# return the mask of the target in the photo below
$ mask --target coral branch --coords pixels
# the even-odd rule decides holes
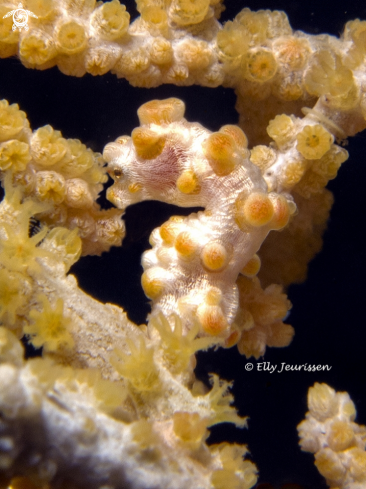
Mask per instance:
[[[355,423],[356,411],[354,404],[346,392],[336,393],[329,385],[316,383],[308,392],[308,404],[309,410],[304,421],[299,424],[298,428],[301,449],[315,454],[315,463],[320,473],[327,479],[327,484],[331,487],[355,489],[362,489],[366,481],[366,428]]]

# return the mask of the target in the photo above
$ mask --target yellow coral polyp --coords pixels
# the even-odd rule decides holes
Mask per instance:
[[[183,172],[180,175],[177,180],[176,185],[179,191],[185,194],[190,194],[197,193],[200,189],[199,182],[197,176],[194,172],[193,170],[187,170]]]
[[[91,22],[97,29],[100,36],[107,40],[115,40],[124,36],[128,31],[130,16],[126,9],[125,5],[120,4],[119,0],[112,0],[112,1],[104,3],[96,10]]]
[[[277,69],[277,63],[275,58],[272,52],[266,49],[257,49],[248,53],[245,59],[245,71],[244,76],[250,81],[262,83],[266,82],[270,80],[275,76]]]
[[[325,478],[335,482],[339,484],[341,483],[346,473],[346,469],[343,465],[341,461],[333,451],[329,448],[324,448],[315,454],[315,464],[318,470]]]
[[[36,182],[35,193],[39,200],[48,202],[56,204],[60,204],[64,200],[66,192],[65,181],[64,177],[60,174],[56,172],[52,171],[41,171],[36,173]]]
[[[31,154],[36,163],[44,167],[52,166],[63,158],[67,150],[67,144],[65,139],[61,137],[61,131],[55,131],[49,124],[35,131],[31,140]]]
[[[327,441],[329,446],[332,450],[337,452],[346,450],[348,448],[354,443],[355,439],[355,434],[349,422],[335,420],[330,427],[330,431],[327,437]]]
[[[126,340],[130,353],[130,354],[125,353],[121,348],[115,348],[115,356],[111,358],[112,364],[121,375],[128,380],[137,391],[150,391],[157,388],[160,385],[159,372],[154,360],[154,350],[151,348],[148,349],[142,336],[138,336],[136,343],[130,339]]]
[[[0,145],[0,170],[4,171],[9,170],[13,172],[17,172],[24,171],[31,158],[29,150],[29,145],[23,142],[16,140],[11,140],[7,142]]]
[[[210,0],[173,0],[169,13],[172,20],[179,25],[185,26],[188,25],[197,24],[203,21],[207,14],[210,4]]]
[[[223,29],[218,32],[216,40],[218,48],[223,53],[225,57],[232,58],[242,57],[246,52],[248,48],[250,37],[246,33],[242,27],[238,24],[231,21],[227,21],[224,26]]]
[[[88,17],[95,8],[97,1],[98,0],[64,0],[65,4],[65,8],[71,13],[69,14],[73,14],[76,16],[84,17]]]
[[[344,37],[347,39],[352,39],[358,50],[363,54],[366,52],[366,21],[362,21],[356,18],[355,20],[347,22],[345,28]]]
[[[307,39],[292,37],[283,37],[279,39],[274,41],[273,46],[274,52],[277,59],[280,63],[287,66],[293,70],[297,70],[304,67],[311,53],[310,45]]]
[[[361,95],[360,88],[354,83],[350,85],[350,89],[344,94],[339,95],[335,96],[329,96],[329,102],[330,106],[334,109],[339,109],[343,111],[354,109],[358,106],[360,101]]]
[[[19,47],[19,53],[21,60],[26,62],[32,65],[41,65],[45,63],[51,59],[56,56],[57,52],[53,40],[43,32],[32,30],[22,38]]]
[[[246,230],[246,226],[260,227],[269,223],[272,219],[274,215],[274,209],[271,201],[267,194],[260,192],[253,192],[243,201],[240,197],[236,202],[235,219],[240,229]]]
[[[283,115],[278,115],[272,120],[269,123],[267,130],[268,135],[280,146],[285,144],[291,141],[293,135],[294,129],[294,125],[293,120],[288,115],[282,114]]]
[[[314,386],[309,389],[308,394],[308,404],[311,415],[316,419],[320,421],[324,421],[326,419],[333,416],[337,411],[337,400],[334,389],[323,383],[324,384],[315,383]]]
[[[57,9],[54,0],[26,0],[25,4],[27,8],[35,14],[36,14],[39,20],[43,21],[50,18],[57,13]]]
[[[221,132],[217,132],[210,135],[203,144],[203,149],[204,153],[207,158],[212,169],[216,175],[223,176],[230,174],[235,168],[237,164],[236,147],[235,140],[229,135]]]
[[[201,254],[201,260],[204,267],[210,271],[215,272],[221,271],[227,264],[229,260],[229,254],[227,250],[224,245],[218,242],[208,242],[203,248]]]
[[[66,182],[65,203],[69,206],[74,208],[85,209],[91,208],[93,204],[93,197],[90,191],[88,183],[84,180],[79,178],[72,179],[68,179]]]
[[[308,93],[318,96],[322,95],[341,96],[346,95],[354,86],[354,80],[352,71],[343,65],[341,58],[327,50],[322,50],[312,56],[310,66],[305,73],[304,82]]]
[[[85,65],[87,72],[92,74],[93,76],[102,75],[106,73],[112,69],[118,58],[115,51],[106,49],[103,47],[101,48],[96,48],[90,51],[87,55],[85,61]]]
[[[207,419],[201,418],[198,413],[181,412],[177,412],[173,414],[173,429],[176,436],[191,449],[197,449],[201,444],[205,438],[208,434],[207,429]]]
[[[256,466],[251,462],[247,460],[244,460],[247,450],[246,446],[242,446],[235,444],[230,444],[226,442],[217,445],[210,446],[212,452],[219,452],[222,468],[214,470],[211,477],[211,483],[215,489],[249,489],[255,485],[257,480],[257,473]]]
[[[60,150],[59,156],[65,149],[65,156],[62,160],[58,162],[57,169],[64,177],[69,178],[80,177],[82,174],[85,180],[87,176],[85,173],[93,168],[95,162],[94,153],[77,139],[57,140],[57,135],[55,135],[54,144],[56,144],[55,158],[57,158],[57,149]],[[54,132],[60,134],[57,130]],[[98,182],[89,182],[93,184]]]
[[[188,67],[191,70],[203,70],[209,66],[212,60],[212,56],[210,48],[207,42],[203,41],[192,40],[182,41],[182,43],[180,46],[179,53],[182,60]]]
[[[343,163],[348,159],[349,155],[347,151],[339,146],[333,144],[330,149],[320,160],[316,160],[312,165],[312,171],[328,179],[332,179],[336,177],[338,170]]]
[[[273,94],[281,100],[286,101],[294,101],[300,99],[304,94],[304,89],[301,78],[300,76],[292,75],[294,76],[283,78],[279,78],[274,82],[273,89]]]
[[[162,8],[157,6],[151,5],[143,8],[141,12],[141,16],[143,20],[154,27],[158,28],[159,30],[163,30],[167,27],[168,23],[168,17],[166,11]]]
[[[0,318],[3,323],[13,325],[16,318],[17,311],[25,305],[28,299],[24,285],[25,279],[24,275],[18,272],[10,272],[3,268],[0,272]]]
[[[152,62],[158,65],[165,65],[171,63],[173,59],[173,51],[171,43],[167,40],[161,37],[153,39],[150,49],[150,58]]]
[[[250,161],[261,169],[262,173],[275,162],[276,158],[276,153],[273,149],[268,147],[264,145],[258,145],[253,148],[250,153]]]
[[[237,345],[238,350],[241,355],[245,355],[246,358],[250,358],[252,356],[257,359],[264,355],[266,346],[265,340],[260,333],[259,334],[255,326],[251,329],[243,331]]]
[[[305,174],[307,167],[306,161],[302,160],[291,161],[285,165],[281,172],[279,176],[279,180],[280,184],[284,186],[285,188],[289,188],[297,184]]]
[[[22,130],[22,129],[28,125],[25,112],[19,110],[18,104],[14,104],[10,105],[7,100],[0,100],[0,142],[15,138]]]
[[[28,315],[32,323],[24,327],[24,333],[30,336],[30,340],[36,348],[43,347],[45,351],[55,351],[60,348],[73,348],[74,342],[69,330],[72,319],[64,315],[64,306],[62,298],[57,299],[54,307],[52,307],[46,296],[42,295],[39,300],[43,307],[42,312],[32,309]]]
[[[165,138],[161,136],[154,131],[150,129],[144,127],[142,128],[135,128],[132,132],[132,139],[137,155],[144,159],[154,159],[161,154],[164,148],[165,144]]]
[[[56,45],[59,52],[65,54],[69,55],[73,55],[82,52],[87,46],[88,41],[86,32],[84,26],[75,21],[71,20],[70,21],[63,23],[56,28]]]
[[[0,263],[4,264],[8,270],[22,272],[29,270],[35,272],[39,271],[39,265],[36,259],[48,256],[50,254],[37,245],[41,242],[47,233],[47,228],[44,228],[39,232],[30,238],[28,236],[29,219],[22,223],[20,227],[14,229],[8,223],[1,223],[7,235],[7,239],[0,240]]]
[[[350,464],[350,474],[353,478],[355,480],[359,482],[366,482],[366,451],[359,448],[354,448],[350,450],[351,459]]]
[[[61,227],[56,227],[51,230],[48,234],[46,238],[46,243],[50,243],[47,249],[52,249],[56,253],[61,255],[67,271],[68,271],[72,264],[78,261],[81,255],[82,247],[82,243],[81,239],[78,235],[78,229],[76,228],[71,231],[65,228]]]
[[[248,8],[244,8],[235,18],[235,20],[238,24],[242,26],[249,35],[251,40],[258,44],[262,43],[267,37],[269,24],[269,12],[262,11],[254,12]]]
[[[120,219],[121,215],[117,209],[109,209],[107,210],[101,210],[97,212],[95,223],[96,236],[98,237],[98,241],[100,245],[100,250],[97,250],[94,254],[100,255],[104,251],[108,251],[111,246],[121,246],[121,242],[125,235],[125,229],[124,222]]]
[[[166,76],[167,76],[168,83],[169,82],[179,85],[184,85],[186,81],[189,76],[189,71],[188,67],[183,64],[173,64],[173,65],[169,70]]]
[[[164,358],[167,363],[170,370],[175,373],[179,373],[185,371],[189,366],[193,358],[196,351],[207,348],[213,344],[212,339],[206,338],[196,338],[199,331],[198,326],[193,326],[185,335],[183,332],[182,320],[174,314],[174,324],[172,327],[168,321],[161,313],[159,316],[151,318],[149,323],[149,327],[153,327],[158,330],[161,338],[161,343],[164,354]]]
[[[150,63],[150,60],[146,52],[141,48],[132,49],[123,53],[119,60],[115,65],[114,69],[117,73],[121,72],[123,76],[136,75],[142,72],[148,68]]]
[[[157,125],[168,124],[181,121],[184,118],[185,106],[184,102],[174,97],[162,100],[153,100],[141,105],[137,112],[139,119],[141,125],[150,124],[159,124]]]
[[[318,124],[314,125],[309,125],[305,126],[301,132],[297,136],[297,149],[305,159],[319,159],[329,151],[333,142],[334,138],[322,125]]]

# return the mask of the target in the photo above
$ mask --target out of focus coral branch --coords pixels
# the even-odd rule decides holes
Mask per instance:
[[[299,424],[298,428],[301,449],[315,454],[315,464],[320,472],[326,479],[327,483],[331,488],[348,489],[361,489],[365,487],[366,479],[366,427],[355,423],[356,409],[348,393],[344,392],[337,392],[326,384],[317,383],[308,391],[308,403],[309,411],[306,415],[306,419]]]

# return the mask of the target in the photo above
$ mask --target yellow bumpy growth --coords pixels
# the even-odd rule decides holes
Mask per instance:
[[[344,488],[349,487],[361,487],[366,481],[366,453],[365,449],[366,427],[355,424],[356,409],[347,392],[337,393],[329,385],[316,383],[308,392],[308,401],[309,411],[306,415],[306,419],[299,424],[298,428],[300,443],[302,450],[315,453],[315,464],[319,471],[326,479],[328,484],[332,487]]]

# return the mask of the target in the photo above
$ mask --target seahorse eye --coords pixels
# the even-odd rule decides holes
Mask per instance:
[[[112,171],[114,177],[118,179],[123,176],[123,173],[121,169],[114,169],[113,172]]]

